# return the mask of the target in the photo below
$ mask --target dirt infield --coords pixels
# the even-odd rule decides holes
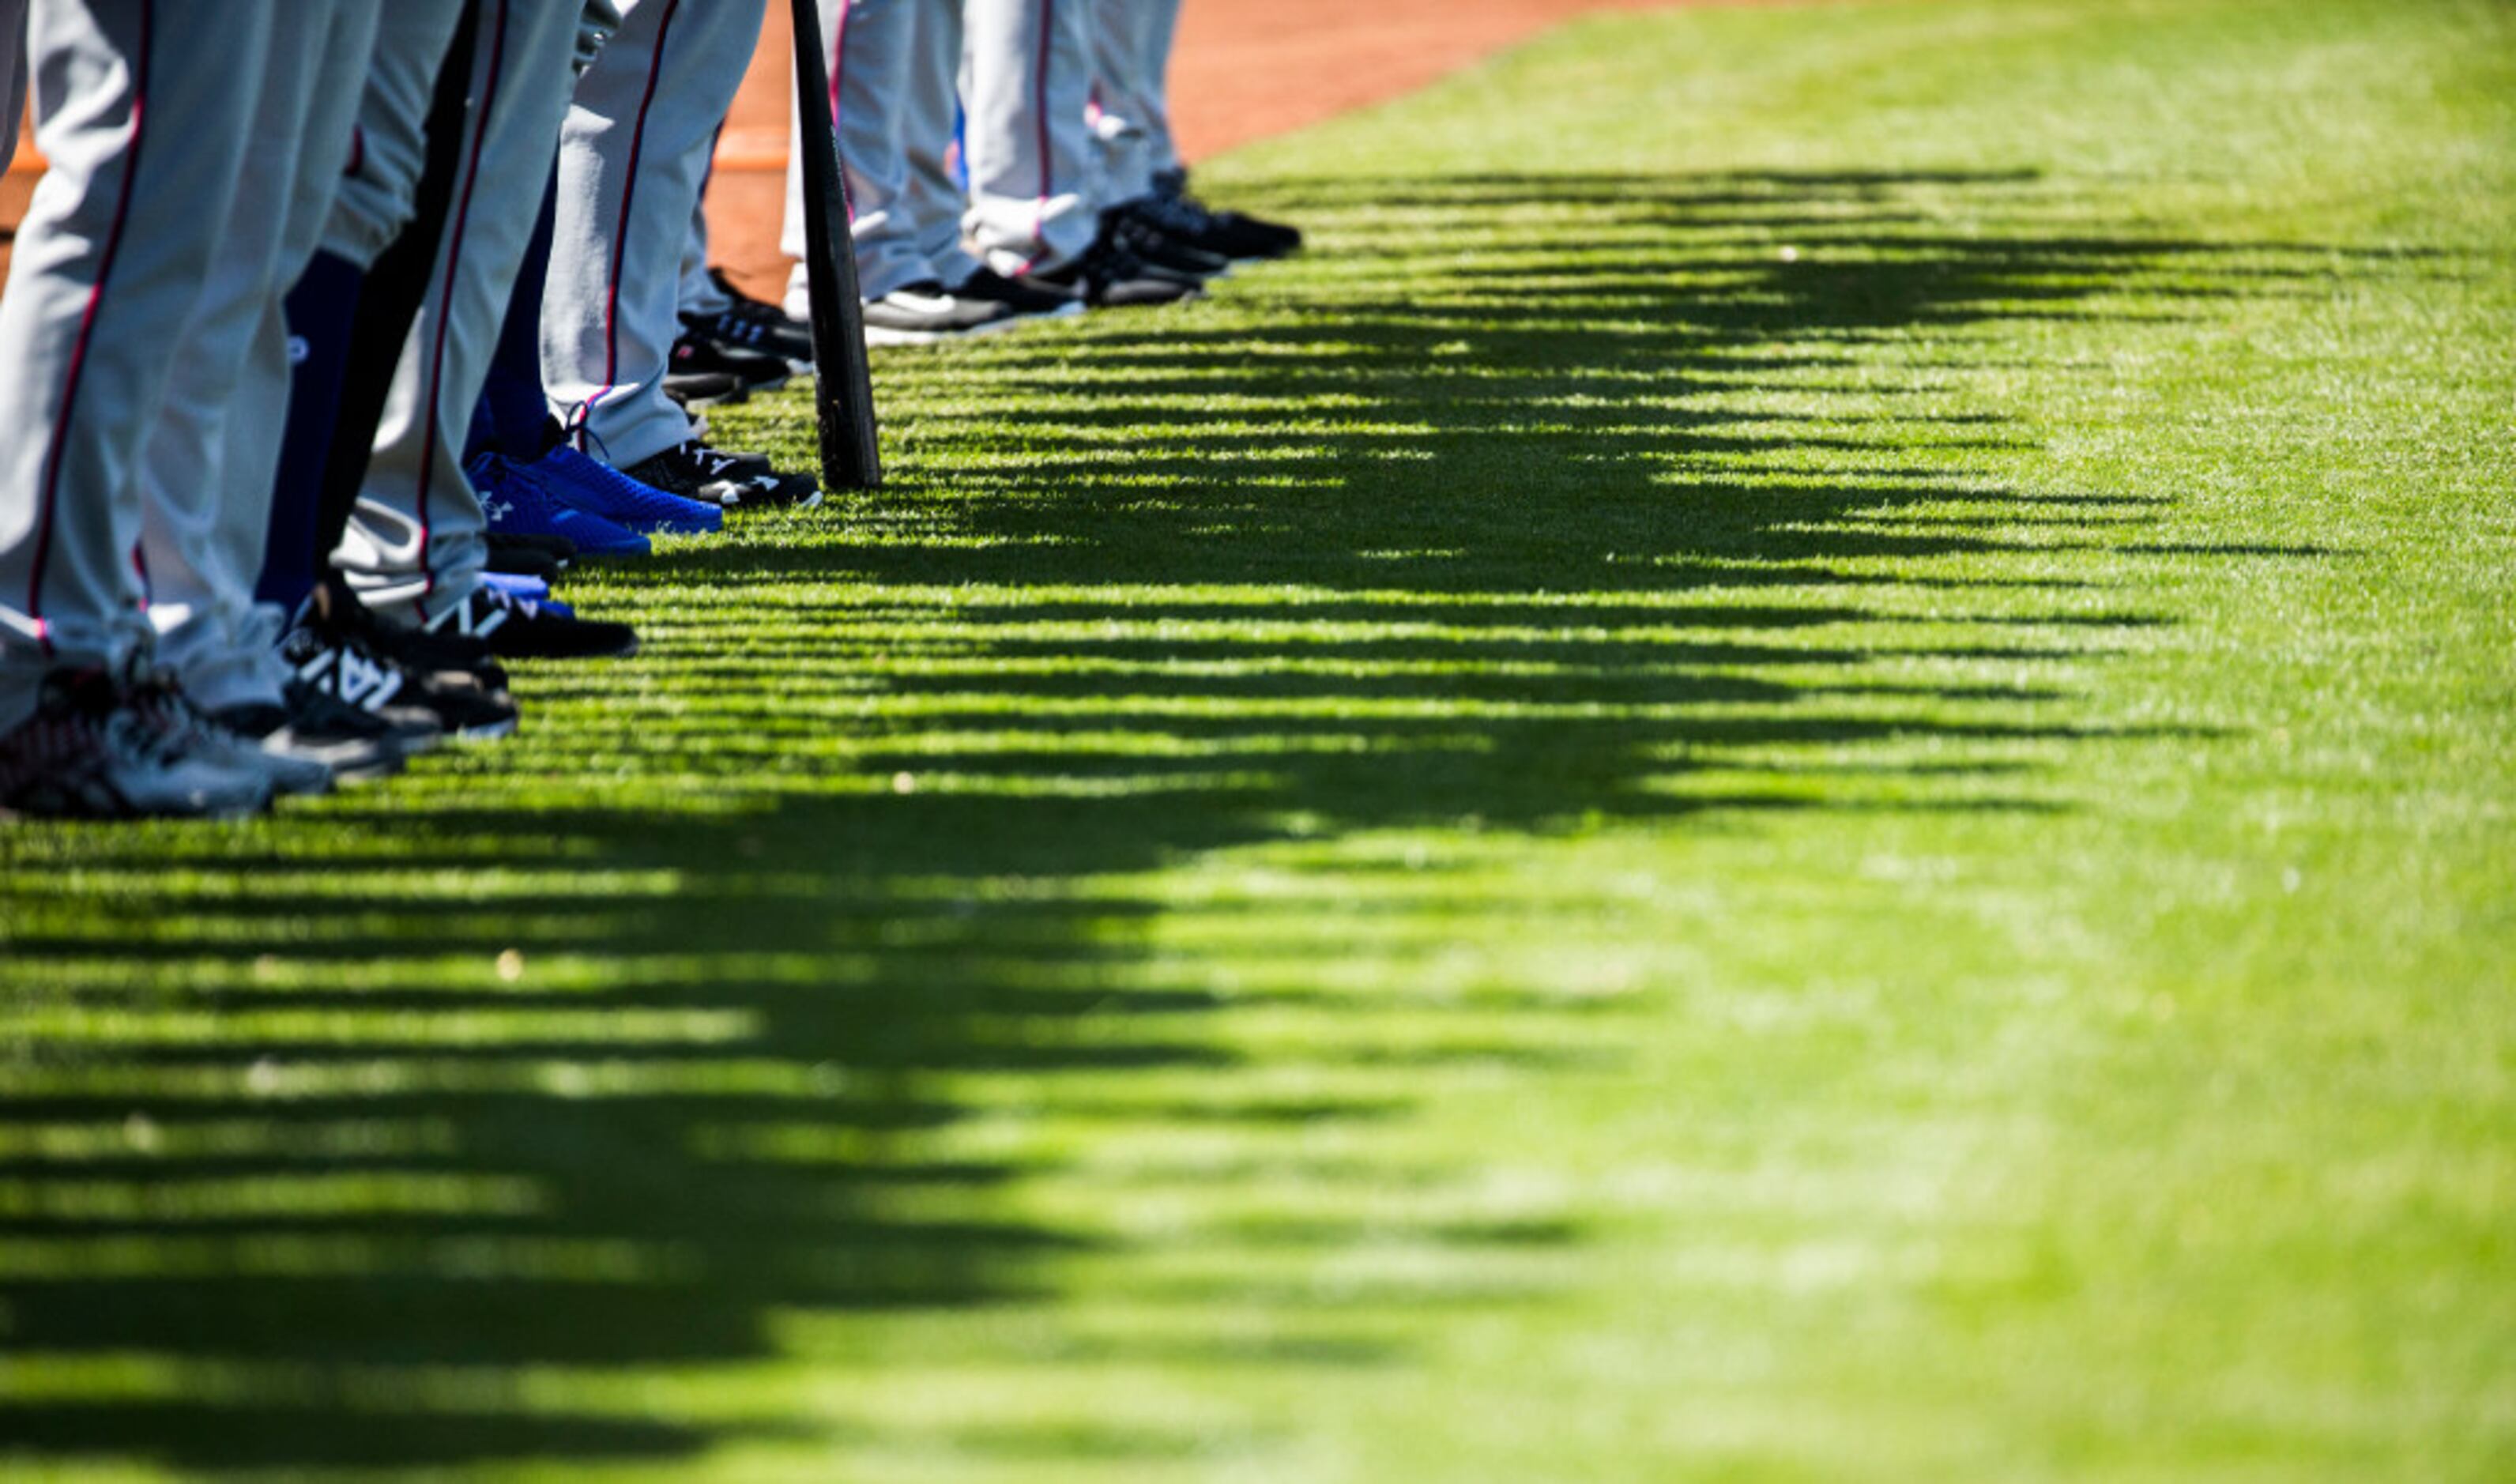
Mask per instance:
[[[1412,91],[1447,72],[1574,16],[1596,11],[1668,8],[1688,0],[1186,0],[1172,81],[1176,128],[1191,161]],[[782,286],[787,262],[777,250],[785,148],[790,33],[783,5],[773,5],[761,47],[727,125],[709,203],[715,254],[752,292],[773,293]],[[33,153],[21,135],[18,158],[0,189],[0,223],[14,230],[32,185]],[[5,269],[6,239],[0,239],[0,269]]]

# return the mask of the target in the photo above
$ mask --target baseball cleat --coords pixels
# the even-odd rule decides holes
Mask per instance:
[[[1172,236],[1198,248],[1236,260],[1279,259],[1300,250],[1304,239],[1298,229],[1235,212],[1213,210],[1188,192],[1185,169],[1158,172],[1153,195],[1120,209],[1148,218]]]
[[[646,556],[652,549],[645,536],[554,499],[546,484],[532,475],[530,469],[494,452],[482,452],[464,470],[479,496],[492,533],[565,537],[584,556]]]
[[[810,370],[815,357],[810,325],[778,307],[743,294],[721,269],[709,269],[708,276],[731,307],[712,314],[681,316],[685,327],[701,336],[726,345],[780,357],[797,372]]]
[[[579,618],[562,606],[512,597],[495,588],[482,586],[429,619],[424,628],[430,633],[466,635],[485,642],[492,653],[504,657],[573,658],[625,657],[638,652],[635,629],[623,623]]]
[[[722,510],[713,504],[686,498],[650,487],[574,448],[563,445],[518,472],[538,482],[553,501],[637,533],[709,534],[723,530]]]
[[[692,440],[629,467],[622,473],[641,484],[687,500],[700,501],[728,509],[783,506],[810,508],[819,504],[823,493],[812,476],[779,474],[766,457],[757,454],[714,449]]]
[[[1096,308],[1142,307],[1175,303],[1197,296],[1200,280],[1193,276],[1173,275],[1153,268],[1111,241],[1099,240],[1075,260],[1055,269],[1015,276],[1013,281],[1025,287],[1079,301]]]
[[[1022,319],[1066,318],[1084,313],[1085,305],[1078,298],[1025,285],[983,267],[949,291],[955,299],[1005,304]]]
[[[695,385],[693,378],[733,376],[735,388],[731,394],[710,397],[685,396],[685,406],[742,402],[752,393],[780,389],[794,374],[783,356],[767,354],[694,332],[687,327],[672,347],[666,372],[667,384],[679,377],[687,388]]]
[[[275,787],[268,771],[225,764],[192,747],[186,729],[168,729],[147,715],[124,685],[103,668],[57,669],[45,678],[35,712],[0,739],[0,813],[13,817],[71,820],[123,820],[143,818],[232,818],[262,812],[271,804]]]
[[[1019,317],[1011,305],[981,299],[963,299],[947,291],[940,281],[930,279],[906,285],[864,302],[861,310],[867,345],[919,345],[985,335],[1014,327]]]

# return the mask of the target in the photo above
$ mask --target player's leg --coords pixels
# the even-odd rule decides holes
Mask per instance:
[[[677,302],[683,316],[716,316],[733,308],[733,298],[710,274],[711,255],[710,231],[706,215],[707,189],[713,175],[713,145],[708,168],[703,171],[699,190],[693,203],[689,233],[683,251]]]
[[[328,311],[353,308],[341,362],[336,425],[319,447],[304,447],[315,483],[316,530],[301,589],[280,599],[292,603],[319,582],[347,600],[348,583],[338,561],[373,459],[377,431],[394,397],[405,348],[433,286],[439,282],[439,257],[472,143],[471,92],[482,40],[484,0],[429,0],[451,8],[451,25],[410,2],[389,6],[359,113],[360,162],[344,183],[314,272],[299,286],[291,312],[308,324],[335,322]],[[274,573],[284,555],[276,540],[266,566],[266,584],[294,588],[301,578],[292,562]],[[356,271],[355,303],[328,301],[350,286],[339,267]]]
[[[1075,262],[1092,246],[1098,228],[1092,182],[1093,154],[1084,120],[1091,67],[1082,0],[967,0],[964,9],[966,156],[969,195],[968,232],[983,261],[1007,276],[1052,271]]]
[[[241,705],[279,706],[286,675],[274,652],[282,615],[253,601],[267,542],[273,486],[289,402],[290,352],[282,299],[311,257],[352,154],[359,86],[372,51],[380,0],[341,0],[320,15],[276,27],[260,93],[247,168],[220,241],[209,292],[188,326],[166,348],[172,366],[169,391],[144,454],[144,554],[159,660],[175,670],[195,701],[214,712]]]
[[[1136,34],[1137,45],[1131,60],[1135,71],[1129,87],[1130,107],[1144,134],[1147,168],[1156,182],[1182,166],[1173,131],[1168,100],[1168,73],[1178,29],[1181,0],[1149,0],[1145,8],[1145,22]]]
[[[764,6],[759,0],[736,0],[704,10],[664,0],[643,0],[627,12],[623,29],[580,82],[563,139],[557,230],[542,320],[542,378],[574,448],[648,488],[721,506],[815,504],[821,493],[810,476],[777,473],[759,455],[723,453],[700,445],[696,426],[665,387],[679,331],[678,280],[686,227],[719,129],[755,47]]]
[[[113,678],[148,639],[133,557],[141,523],[140,451],[164,401],[169,379],[165,327],[187,323],[206,295],[219,235],[244,169],[246,142],[273,21],[270,0],[209,9],[159,0],[34,0],[27,28],[40,144],[50,164],[17,235],[8,287],[0,305],[0,773],[17,805],[51,812],[213,812],[257,806],[269,797],[268,778],[191,761],[180,736],[131,725],[146,707]]]
[[[908,75],[901,94],[904,177],[899,211],[932,275],[956,299],[1003,306],[1024,321],[1081,313],[1085,306],[1079,297],[1020,284],[981,263],[964,242],[968,193],[955,161],[961,114],[960,88],[965,37],[961,0],[929,0],[919,6]]]
[[[1133,19],[1123,31],[1125,44],[1103,51],[1101,133],[1112,152],[1105,157],[1105,168],[1122,183],[1112,188],[1112,198],[1127,215],[1188,246],[1232,260],[1277,259],[1300,249],[1303,234],[1295,228],[1236,212],[1213,210],[1187,192],[1187,169],[1178,152],[1168,106],[1167,73],[1177,28],[1180,0],[1095,0],[1103,15],[1122,12]]]
[[[645,0],[626,11],[624,26],[581,79],[563,134],[556,235],[542,321],[543,382],[577,449],[674,494],[706,498],[677,479],[649,478],[658,462],[694,445],[696,428],[663,386],[679,327],[679,277],[688,226],[718,130],[755,48],[764,7],[760,0],[734,0],[704,8],[668,0]],[[818,498],[810,479],[746,476],[733,502],[791,503]]]
[[[923,344],[1009,327],[1016,317],[1007,304],[953,297],[943,274],[927,257],[908,210],[905,94],[927,60],[921,53],[920,11],[936,8],[940,0],[820,0],[828,41],[831,98],[848,186],[851,229],[867,342],[874,344]],[[783,249],[792,258],[805,257],[806,233],[802,149],[790,149]],[[790,276],[787,303],[804,307],[810,298],[807,268],[800,260]]]
[[[1105,207],[1118,209],[1153,195],[1155,171],[1176,163],[1175,158],[1165,158],[1168,127],[1162,81],[1180,0],[1086,0],[1092,15],[1094,126]]]
[[[629,480],[568,445],[543,388],[541,330],[556,230],[558,184],[555,178],[516,285],[477,411],[464,468],[491,517],[493,582],[517,591],[555,572],[514,570],[517,543],[565,539],[572,556],[599,558],[648,555],[653,532],[701,533],[722,530],[722,511],[714,505],[686,501]]]
[[[634,636],[619,625],[576,625],[539,609],[488,612],[474,602],[486,557],[486,514],[459,465],[475,406],[535,221],[514,203],[536,199],[546,184],[567,100],[578,7],[507,0],[482,0],[469,77],[470,106],[456,146],[452,200],[430,265],[425,299],[399,355],[354,514],[334,560],[353,585],[384,616],[472,631],[496,627],[507,654],[620,653],[634,646]]]
[[[732,354],[776,358],[792,372],[810,371],[814,356],[810,326],[775,304],[749,296],[722,270],[711,265],[705,196],[714,170],[711,164],[692,214],[692,243],[685,249],[678,305],[685,337],[676,346],[677,362],[690,342],[701,342],[710,359]],[[739,393],[745,390],[741,375],[678,369],[668,380],[668,392],[689,405],[699,392]]]
[[[968,198],[964,178],[954,158],[961,112],[960,89],[965,36],[962,0],[923,0],[916,10],[909,67],[899,96],[903,156],[903,179],[900,209],[916,243],[920,257],[943,282],[959,287],[983,267],[963,241]]]
[[[401,348],[422,307],[456,187],[480,18],[477,0],[388,0],[358,106],[356,147],[312,263],[288,297],[286,311],[298,360],[259,593],[261,599],[296,615],[280,650],[293,674],[292,705],[329,713],[339,731],[359,731],[354,711],[400,745],[425,745],[435,735],[498,736],[514,731],[518,712],[485,642],[382,624],[359,604],[324,555],[338,549],[354,509]]]
[[[1092,68],[1086,0],[966,0],[963,88],[967,115],[963,141],[969,191],[967,234],[986,268],[1028,288],[1106,306],[1169,303],[1190,296],[1223,262],[1197,254],[1158,263],[1106,230],[1093,178],[1096,149],[1085,112]],[[1145,245],[1170,255],[1170,244],[1148,241]]]

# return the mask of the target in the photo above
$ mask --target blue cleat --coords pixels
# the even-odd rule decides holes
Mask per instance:
[[[546,482],[533,475],[534,466],[522,466],[494,452],[483,452],[466,466],[466,472],[480,497],[491,531],[510,534],[565,536],[585,556],[645,556],[651,550],[647,537],[610,521],[555,500]]]
[[[574,510],[601,518],[632,531],[696,534],[722,530],[723,511],[715,505],[680,497],[650,486],[564,445],[519,472],[539,482],[552,500]]]

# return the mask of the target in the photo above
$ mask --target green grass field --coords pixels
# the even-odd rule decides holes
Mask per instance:
[[[2484,1481],[2516,1465],[2516,11],[2494,0],[1956,0],[1623,18],[1581,24],[1417,98],[1216,162],[1207,193],[1304,222],[1316,247],[1178,312],[1122,315],[878,365],[894,477],[885,490],[574,583],[582,607],[642,625],[636,661],[523,673],[527,734],[257,825],[0,832],[0,1470],[16,1480],[176,1477],[953,1481]],[[725,436],[807,457],[809,410],[796,395],[720,417]]]

